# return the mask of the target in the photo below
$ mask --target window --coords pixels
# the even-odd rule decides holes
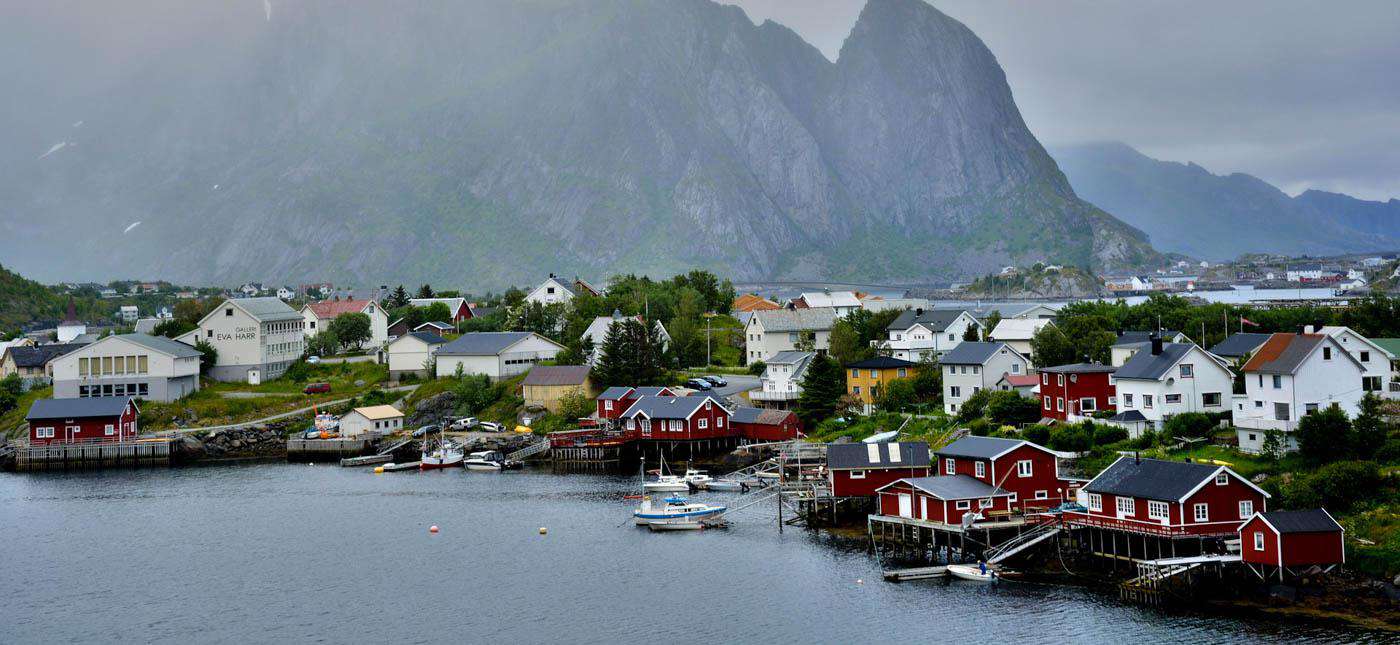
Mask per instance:
[[[1034,496],[1035,500],[1043,500],[1048,499],[1048,490],[1036,490]]]
[[[1363,376],[1362,385],[1363,383],[1363,391],[1368,392],[1379,392],[1382,388],[1382,378],[1378,376]]]
[[[113,374],[113,357],[102,357],[102,374]]]
[[[799,338],[799,334],[795,332],[789,332],[789,342],[794,343],[798,342]]]
[[[981,478],[986,476],[986,463],[978,460],[975,464],[975,477]]]
[[[1044,373],[1042,373],[1041,377],[1042,384],[1048,384],[1048,374]]]
[[[1274,412],[1275,420],[1282,421],[1290,421],[1290,409],[1288,403],[1279,402],[1275,402],[1274,407]]]
[[[1008,499],[1009,503],[1014,504],[1018,501],[1017,493],[1011,492]]]
[[[1221,406],[1222,396],[1220,392],[1208,392],[1202,394],[1202,403],[1203,407],[1217,407]]]
[[[861,393],[861,387],[859,386],[853,386],[852,391],[853,394],[857,394],[857,395]]]
[[[1092,511],[1102,511],[1102,498],[1100,494],[1094,493],[1088,493],[1088,508]]]
[[[1152,409],[1154,406],[1154,399],[1153,395],[1147,394],[1143,394],[1143,407],[1146,409]]]
[[[948,336],[948,340],[951,341],[955,341],[956,339],[955,334],[953,333],[949,333]]]
[[[1011,372],[1014,374],[1019,374],[1021,371],[1021,364],[1017,363],[1013,363],[1011,366]]]
[[[1151,500],[1148,503],[1148,518],[1155,519],[1164,520],[1168,519],[1168,505],[1166,502]]]
[[[1252,500],[1239,501],[1239,518],[1243,520],[1248,519],[1254,515]]]
[[[1056,397],[1056,411],[1063,411],[1064,407],[1064,399],[1061,397]]]
[[[719,428],[723,428],[725,419],[722,417],[718,417],[716,420],[716,427]]]
[[[866,470],[852,470],[850,473],[850,479],[866,479]]]
[[[1229,477],[1227,473],[1222,472],[1216,475],[1215,480],[1215,484],[1219,486],[1224,486],[1229,484]]]
[[[1192,364],[1186,364],[1182,363],[1179,367],[1180,378],[1185,379],[1194,378],[1194,368]]]
[[[1281,375],[1272,375],[1272,387],[1275,389],[1281,389],[1282,385],[1282,380]]]
[[[1198,503],[1193,506],[1193,519],[1197,522],[1207,522],[1209,517],[1208,512],[1208,503]]]
[[[233,308],[230,307],[225,309],[225,317],[229,317],[233,316]]]
[[[148,356],[142,355],[137,358],[138,366],[137,373],[144,374],[148,373]]]
[[[859,378],[859,369],[852,369],[851,372],[851,377],[854,378]]]
[[[907,376],[907,368],[898,368],[897,375],[899,378],[903,378]]]
[[[613,410],[614,401],[610,400],[604,400],[604,408],[607,412]]]
[[[1079,408],[1081,413],[1096,412],[1096,403],[1095,399],[1086,397],[1079,400]]]
[[[113,424],[106,424],[104,428],[104,435],[111,436],[115,434],[115,429]]]
[[[985,509],[993,507],[993,500],[990,498],[983,498],[985,499],[980,499],[978,503],[979,509]]]
[[[79,358],[79,376],[87,376],[89,367],[89,358]]]
[[[1365,363],[1369,362],[1370,355],[1370,351],[1363,351],[1359,352],[1359,361]]]
[[[1026,478],[1032,476],[1033,472],[1033,462],[1030,460],[1021,460],[1017,462],[1017,471],[1018,477]]]
[[[1131,393],[1125,393],[1122,395],[1123,401],[1123,406],[1126,408],[1132,408],[1134,401],[1134,395]]]
[[[1181,400],[1181,394],[1166,394],[1164,397],[1164,403],[1169,404],[1179,404]]]
[[[1051,398],[1046,395],[1043,399],[1043,407],[1046,411],[1052,409]]]
[[[970,510],[970,501],[966,500],[960,500],[955,503],[955,510]]]
[[[980,374],[980,366],[975,365],[973,366],[972,367],[972,371],[973,375]]]
[[[950,390],[949,395],[951,399],[957,399],[961,398],[960,386],[950,386]]]
[[[1264,547],[1265,537],[1263,531],[1257,531],[1253,533],[1253,548],[1257,551],[1263,551]]]
[[[702,430],[708,428],[708,419],[704,418],[699,418],[697,424],[697,428]]]
[[[1135,499],[1128,497],[1116,497],[1116,509],[1119,517],[1131,517],[1135,512]]]
[[[1063,386],[1064,384],[1064,375],[1062,374],[1057,374],[1057,386]]]
[[[1332,354],[1331,347],[1325,346],[1323,348],[1323,360],[1328,361],[1332,359]]]

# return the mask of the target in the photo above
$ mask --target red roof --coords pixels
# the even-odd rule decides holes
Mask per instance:
[[[362,312],[372,303],[368,300],[334,300],[312,303],[308,305],[319,319],[333,319],[343,314]]]
[[[1038,378],[1036,375],[1022,374],[1009,374],[1004,374],[1003,378],[1007,383],[1013,387],[1020,387],[1033,386],[1038,383]]]

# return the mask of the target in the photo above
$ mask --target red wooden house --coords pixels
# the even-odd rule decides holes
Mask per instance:
[[[1011,493],[969,476],[959,474],[927,477],[904,478],[888,484],[878,489],[878,514],[883,515],[910,518],[934,523],[959,524],[967,513],[1005,512],[1010,510],[1013,497]]]
[[[1064,513],[1065,521],[1071,524],[1170,538],[1187,537],[1234,537],[1242,521],[1265,509],[1268,494],[1227,467],[1188,462],[1121,457],[1083,487],[1086,511]]]
[[[1344,528],[1324,509],[1260,512],[1241,524],[1238,529],[1241,540],[1241,560],[1264,579],[1275,573],[1282,582],[1286,573],[1316,566],[1329,569],[1345,563]]]
[[[1094,411],[1116,411],[1115,387],[1110,383],[1110,378],[1117,368],[1096,363],[1079,363],[1039,369],[1041,412],[1042,417],[1062,421],[1070,421],[1093,416]]]
[[[614,386],[608,388],[597,397],[596,402],[597,408],[596,412],[599,419],[618,419],[627,411],[636,400],[644,396],[676,396],[669,388],[652,386],[636,388],[623,386]]]
[[[1054,452],[1029,441],[989,437],[969,436],[958,440],[936,451],[935,472],[940,475],[966,475],[1009,493],[1011,505],[1016,508],[1034,507],[1045,508],[1056,506],[1075,499],[1075,491],[1083,482],[1061,476],[1058,467],[1058,460]]]
[[[867,497],[875,495],[877,489],[900,479],[929,476],[930,454],[927,443],[921,442],[891,442],[887,443],[860,443],[830,444],[827,449],[828,482],[835,497]]]
[[[620,417],[626,430],[637,434],[643,440],[649,439],[675,441],[724,438],[735,436],[728,410],[711,398],[707,397],[643,396],[636,399]]]
[[[762,442],[793,440],[801,435],[801,422],[793,411],[764,408],[738,407],[732,414],[732,424],[743,440],[757,443]]]
[[[139,411],[133,399],[126,397],[101,397],[97,398],[49,399],[35,400],[26,417],[29,427],[29,437],[32,445],[117,441],[134,439],[137,435]]]

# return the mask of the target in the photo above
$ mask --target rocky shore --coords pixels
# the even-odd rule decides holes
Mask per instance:
[[[174,446],[172,456],[177,463],[189,463],[208,460],[263,458],[280,458],[286,456],[286,441],[289,434],[301,426],[292,421],[282,421],[236,429],[222,430],[205,433],[186,435]]]

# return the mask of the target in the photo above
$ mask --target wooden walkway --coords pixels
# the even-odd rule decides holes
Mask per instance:
[[[123,467],[164,466],[170,465],[172,439],[142,439],[133,441],[60,444],[44,445],[20,445],[15,447],[15,466],[17,471],[60,470]]]

